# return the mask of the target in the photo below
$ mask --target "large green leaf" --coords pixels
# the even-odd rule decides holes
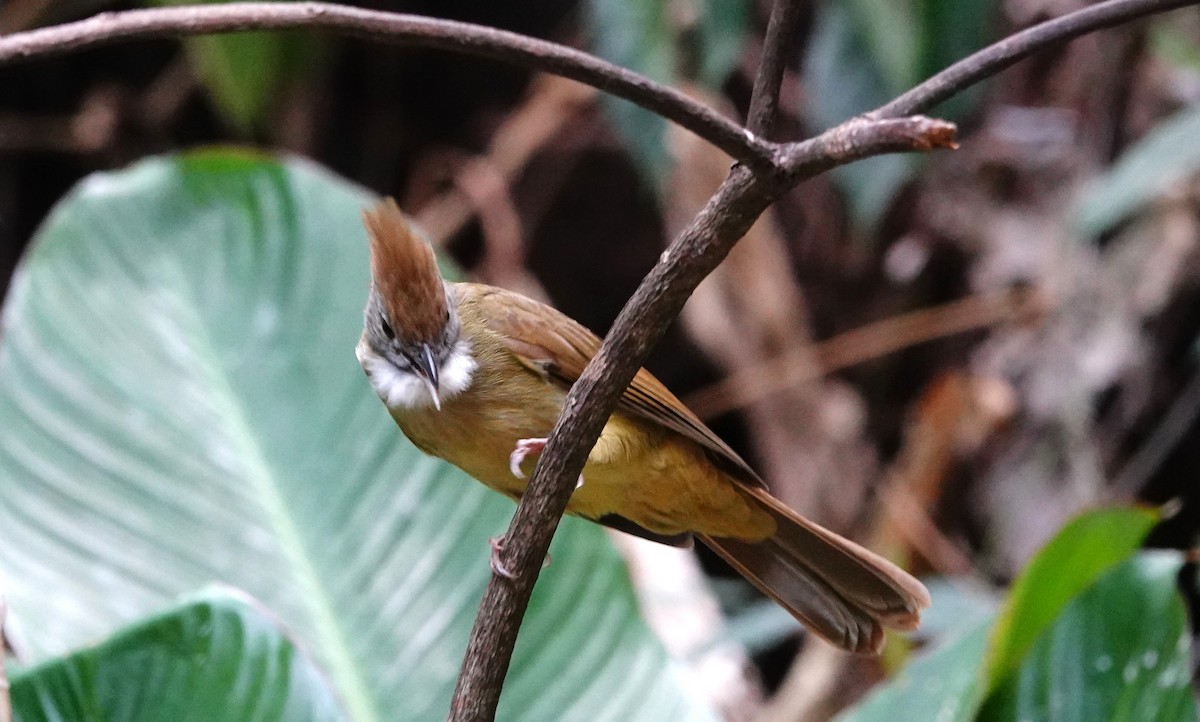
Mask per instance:
[[[1176,577],[1183,559],[1181,553],[1157,551],[1145,552],[1109,571],[1091,588],[1073,600],[1029,652],[1019,671],[998,688],[982,710],[980,720],[1042,722],[1192,722],[1198,718],[1190,671],[1190,640],[1184,604],[1176,589]]]
[[[1014,585],[1007,603],[996,625],[989,660],[989,688],[994,689],[1018,667],[1034,642],[1062,611],[1065,606],[1111,568],[1134,554],[1160,517],[1156,510],[1145,508],[1122,508],[1099,509],[1083,514],[1070,522],[1034,558]]]
[[[346,719],[327,680],[308,657],[301,653],[272,618],[241,597],[217,592],[120,631],[105,642],[19,674],[11,681],[15,722],[66,720],[77,722],[180,722],[191,720],[210,722],[339,722]]]
[[[839,718],[839,722],[886,722],[896,719],[974,720],[983,705],[983,719],[1007,722],[1021,720],[1195,720],[1195,707],[1190,695],[1185,612],[1173,586],[1181,556],[1147,553],[1133,561],[1129,559],[1160,515],[1148,509],[1117,508],[1094,511],[1072,521],[1031,561],[1012,591],[1000,615],[959,614],[975,620],[932,653],[912,663],[885,686]],[[944,593],[935,587],[935,606]],[[1114,664],[1124,677],[1113,675]]]
[[[5,335],[0,353],[0,575],[7,579],[14,631],[37,660],[66,652],[215,579],[245,589],[273,609],[326,669],[353,720],[442,719],[479,597],[488,577],[488,538],[503,531],[513,505],[447,465],[421,455],[403,439],[365,380],[353,357],[368,280],[368,263],[359,214],[370,195],[303,161],[282,162],[232,151],[144,161],[125,171],[93,175],[52,212],[14,279],[4,313]],[[591,719],[708,718],[708,712],[682,694],[664,654],[641,623],[624,568],[598,528],[568,519],[555,541],[552,566],[542,574],[502,701],[502,717],[532,719],[551,705],[560,715]]]

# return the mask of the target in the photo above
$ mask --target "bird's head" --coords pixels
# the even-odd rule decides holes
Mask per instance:
[[[452,290],[442,279],[432,248],[412,227],[394,201],[390,197],[363,213],[370,242],[372,283],[364,313],[364,329],[356,351],[356,355],[380,397],[388,406],[409,408],[432,405],[440,410],[443,400],[467,388],[473,366],[468,349],[461,339],[461,325]]]

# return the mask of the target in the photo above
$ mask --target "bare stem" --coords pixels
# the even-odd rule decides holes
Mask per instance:
[[[801,4],[798,0],[776,0],[768,23],[760,65],[756,74],[747,119],[747,128],[750,132],[765,137],[770,133],[777,113],[779,93],[790,52],[794,45]]]
[[[738,124],[674,89],[570,47],[506,31],[468,23],[318,2],[250,2],[143,9],[100,14],[88,19],[0,37],[0,66],[128,40],[260,30],[299,28],[321,29],[385,42],[457,52],[507,62],[571,78],[645,107],[693,132],[754,169],[772,168],[778,147],[746,133]]]

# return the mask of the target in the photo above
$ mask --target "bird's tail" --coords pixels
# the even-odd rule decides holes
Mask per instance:
[[[885,628],[914,629],[919,622],[920,610],[931,604],[928,592],[920,582],[884,558],[800,516],[761,489],[747,489],[747,496],[773,517],[777,526],[775,534],[761,541],[751,542],[729,538],[700,537],[702,541],[722,557],[758,588],[783,606],[807,628],[837,646],[858,653],[876,653],[882,648]]]

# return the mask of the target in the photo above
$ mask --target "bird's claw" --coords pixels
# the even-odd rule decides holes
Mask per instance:
[[[490,563],[491,570],[497,575],[506,579],[513,579],[514,575],[506,569],[500,560],[499,555],[504,547],[505,541],[504,535],[490,538],[489,543],[491,548]]]
[[[509,458],[509,469],[515,478],[525,478],[520,467],[529,454],[543,451],[547,443],[547,438],[527,438],[518,440]],[[584,475],[580,473],[575,487],[576,491],[584,485]]]
[[[490,566],[493,572],[499,576],[508,579],[514,579],[514,575],[503,565],[499,558],[499,554],[503,549],[506,542],[506,538],[502,535],[488,539],[491,549],[490,562]],[[551,563],[551,557],[548,553],[542,563],[541,569],[545,569],[549,567]]]
[[[547,440],[546,438],[528,438],[518,440],[515,445],[514,449],[509,458],[509,468],[514,477],[519,478],[525,478],[520,467],[528,455],[532,453],[540,453],[545,447]]]

